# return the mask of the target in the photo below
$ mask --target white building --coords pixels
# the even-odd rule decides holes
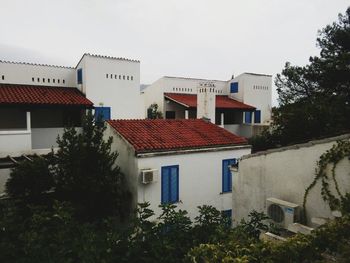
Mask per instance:
[[[176,119],[199,118],[204,117],[208,118],[214,123],[221,126],[234,133],[242,136],[249,137],[261,130],[261,126],[265,126],[269,124],[271,120],[272,98],[272,76],[268,75],[249,73],[244,73],[228,81],[173,77],[163,77],[147,87],[143,92],[143,96],[145,107],[145,116],[147,116],[147,109],[151,104],[156,103],[166,119]],[[203,96],[199,95],[204,91],[207,95]]]
[[[269,214],[269,208],[272,203],[276,203],[275,212],[279,212],[278,206],[283,208],[280,214],[281,221],[285,218],[294,213],[295,217],[291,217],[291,221],[300,219],[300,214],[302,207],[304,194],[306,189],[313,181],[315,177],[315,170],[320,157],[324,153],[340,140],[350,140],[350,134],[314,141],[308,143],[289,146],[248,155],[243,157],[239,164],[239,168],[238,173],[234,172],[233,179],[233,218],[235,223],[239,223],[242,218],[247,218],[249,213],[253,210]],[[334,218],[328,204],[322,199],[321,192],[321,184],[320,180],[311,190],[307,198],[306,206],[307,224],[314,227],[325,220]],[[345,158],[337,164],[335,172],[340,192],[343,194],[350,191],[350,162],[348,158]],[[332,193],[338,197],[331,174],[332,165],[328,165],[327,170],[329,178],[328,182]]]
[[[69,67],[0,61],[0,194],[2,185],[8,176],[11,165],[8,156],[15,157],[37,153],[47,153],[51,148],[56,146],[57,136],[62,134],[64,127],[71,126],[80,127],[82,116],[87,108],[94,108],[96,115],[101,115],[104,120],[112,118],[116,119],[121,118],[126,119],[139,118],[143,116],[143,108],[139,89],[140,85],[140,62],[130,59],[84,54],[76,67]]]
[[[120,58],[84,54],[75,68],[33,64],[8,62],[0,61],[0,157],[6,155],[17,152],[27,152],[34,149],[46,149],[54,146],[57,135],[61,133],[64,127],[70,124],[79,125],[83,108],[95,106],[96,114],[103,115],[103,119],[118,118],[128,119],[139,118],[143,116],[139,89],[140,83],[140,65],[139,61]]]
[[[163,203],[176,203],[180,209],[186,209],[192,218],[196,217],[197,206],[206,204],[214,207],[231,215],[232,203],[232,179],[229,166],[235,164],[237,159],[246,154],[252,151],[245,138],[237,136],[213,124],[200,119],[186,120],[169,120],[160,119],[156,120],[109,120],[106,136],[113,136],[113,149],[119,152],[117,163],[126,176],[129,188],[134,198],[133,203],[150,202],[151,208],[158,216],[160,211],[159,205]]]

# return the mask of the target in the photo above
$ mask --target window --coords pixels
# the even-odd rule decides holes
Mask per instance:
[[[43,83],[45,83],[45,78],[42,79]]]
[[[55,79],[53,79],[53,83],[55,83]]]
[[[179,200],[179,168],[178,164],[173,166],[165,166],[161,168],[161,202],[162,204],[178,202]]]
[[[246,112],[244,113],[245,117],[245,121],[243,122],[247,123],[251,123],[252,121],[252,112]]]
[[[117,79],[117,75],[115,73],[114,78]]]
[[[238,93],[238,82],[232,82],[230,85],[230,93]]]
[[[50,79],[48,79],[48,83],[50,83]]]
[[[83,82],[83,75],[82,68],[81,68],[77,70],[77,84],[82,84]]]
[[[127,80],[129,80],[129,76],[127,76]]]
[[[110,107],[95,107],[95,120],[97,121],[101,121],[110,120]]]
[[[232,209],[228,210],[223,210],[222,213],[223,219],[224,217],[227,221],[227,227],[231,227],[232,225]]]
[[[108,74],[106,74],[106,78],[108,78]]]
[[[64,85],[65,81],[63,78],[63,83]]]
[[[2,80],[6,79],[5,78],[4,74],[3,76],[2,74]]]
[[[254,114],[254,123],[261,123],[261,111],[260,110],[256,110]]]
[[[166,111],[165,118],[168,119],[175,119],[175,111]]]
[[[131,76],[131,81],[133,81],[133,76]]]
[[[121,75],[119,75],[119,80],[121,80]]]
[[[110,74],[110,78],[113,79],[113,74]]]
[[[40,78],[37,78],[37,82],[40,82]]]
[[[60,83],[60,79],[59,78],[57,82]]]
[[[125,80],[125,75],[123,75],[123,80]]]
[[[230,166],[234,164],[236,164],[236,159],[227,159],[222,161],[222,191],[223,193],[232,191],[232,174],[230,170]]]
[[[34,76],[32,79],[32,82],[36,81],[35,80]]]

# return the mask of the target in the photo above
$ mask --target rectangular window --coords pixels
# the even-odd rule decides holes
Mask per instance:
[[[224,217],[227,221],[227,226],[230,227],[232,226],[232,209],[228,210],[223,210],[222,213],[223,219]]]
[[[238,93],[238,82],[232,82],[230,85],[230,93]]]
[[[83,75],[82,68],[81,68],[77,70],[77,82],[78,84],[82,84],[83,82]]]
[[[95,120],[97,121],[101,121],[110,120],[111,110],[110,112],[110,107],[95,107]]]
[[[256,110],[254,113],[254,123],[261,123],[261,111],[260,110]]]
[[[227,159],[222,161],[222,191],[223,193],[232,191],[232,174],[230,168],[230,166],[236,164],[236,159]]]
[[[175,119],[175,111],[166,111],[166,117],[165,115],[166,119]]]
[[[173,166],[165,166],[161,168],[161,203],[164,204],[170,203],[174,203],[179,201],[179,168],[178,164]]]
[[[243,122],[248,123],[250,124],[252,121],[252,112],[245,112],[244,116],[245,114],[245,121]]]

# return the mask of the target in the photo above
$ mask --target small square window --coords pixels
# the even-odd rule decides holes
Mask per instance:
[[[123,75],[123,80],[125,80],[125,75]]]
[[[6,79],[5,78],[4,74],[3,76],[2,74],[2,80]]]
[[[36,81],[35,80],[34,76],[32,79],[32,82]]]
[[[63,78],[63,83],[64,85],[65,81]]]
[[[106,74],[106,78],[108,78],[108,74]]]
[[[43,83],[45,83],[45,78],[42,79]]]
[[[40,78],[37,78],[37,82],[40,82]]]
[[[129,76],[127,76],[127,80],[129,80]]]
[[[121,79],[121,75],[119,75],[119,79]]]
[[[114,75],[114,78],[117,79],[117,75]]]
[[[48,79],[48,83],[50,83],[50,79]]]
[[[53,79],[53,83],[55,83],[55,79]]]
[[[60,83],[60,79],[56,80],[59,82],[57,83]]]
[[[113,74],[110,74],[110,78],[113,79]]]
[[[131,81],[133,81],[133,76],[131,76]]]

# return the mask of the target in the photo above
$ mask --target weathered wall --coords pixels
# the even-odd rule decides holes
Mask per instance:
[[[315,169],[320,156],[333,146],[338,139],[345,139],[349,140],[350,134],[318,141],[313,141],[309,143],[291,146],[251,155],[244,156],[240,162],[238,175],[233,177],[233,217],[235,222],[239,222],[242,218],[246,218],[249,212],[253,209],[266,212],[266,199],[272,197],[291,202],[302,206],[305,190],[313,180],[315,176]],[[317,217],[332,218],[331,212],[328,206],[322,199],[320,189],[320,181],[311,191],[308,197],[306,208],[309,222],[312,217]],[[341,192],[350,191],[350,160],[344,159],[337,165],[336,174]]]

